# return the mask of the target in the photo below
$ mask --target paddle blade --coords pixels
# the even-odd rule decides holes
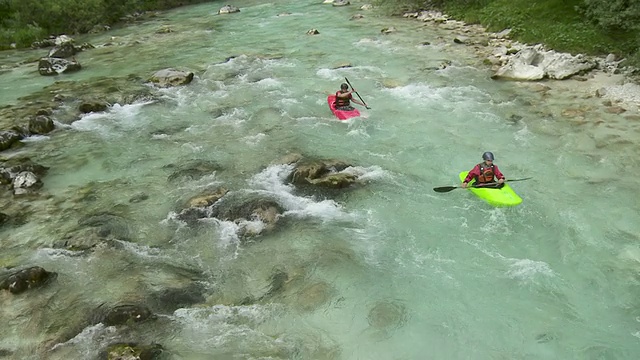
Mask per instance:
[[[436,192],[442,193],[449,192],[460,187],[454,186],[445,186],[443,187],[437,187],[432,189]]]

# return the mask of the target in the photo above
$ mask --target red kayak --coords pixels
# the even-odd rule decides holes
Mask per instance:
[[[327,99],[330,109],[339,120],[346,120],[350,118],[360,116],[360,112],[356,109],[347,111],[342,110],[338,110],[336,109],[334,104],[336,96],[334,95],[329,95]]]

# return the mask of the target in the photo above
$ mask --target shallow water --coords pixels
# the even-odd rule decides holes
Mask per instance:
[[[640,218],[635,177],[639,177],[638,125],[593,106],[581,123],[560,115],[562,110],[594,103],[559,91],[546,98],[521,84],[492,81],[467,48],[452,45],[444,32],[410,20],[384,17],[354,6],[337,8],[315,1],[242,1],[235,2],[242,12],[221,17],[215,14],[222,5],[216,2],[169,11],[148,22],[81,39],[96,44],[115,43],[77,54],[85,69],[59,79],[89,80],[101,76],[149,75],[164,67],[192,69],[197,76],[189,86],[164,90],[162,101],[112,106],[107,112],[89,115],[46,136],[32,139],[23,149],[1,155],[29,154],[34,161],[51,167],[42,190],[50,198],[32,201],[30,223],[2,231],[0,266],[38,265],[60,274],[48,287],[18,296],[0,294],[3,305],[0,349],[12,350],[14,358],[92,358],[108,343],[119,341],[159,342],[174,359],[635,359],[640,357],[640,330],[638,288]],[[176,205],[211,186],[223,185],[233,192],[264,192],[286,207],[284,228],[249,243],[239,243],[233,222],[208,221],[196,232],[174,220]],[[135,327],[85,326],[82,322],[98,305],[136,302],[154,290],[185,284],[194,272],[208,289],[207,301]],[[368,184],[333,198],[301,196],[283,182],[291,167],[269,164],[290,152],[351,162]],[[535,177],[511,186],[525,200],[518,208],[494,209],[464,190],[435,194],[433,187],[457,184],[457,173],[472,168],[487,149],[496,153],[496,162],[508,178]],[[112,247],[100,246],[86,256],[52,248],[52,243],[74,229],[80,214],[116,208],[132,223],[131,239]],[[57,80],[38,76],[31,62],[1,74],[0,104],[8,104]],[[362,110],[363,116],[344,123],[333,118],[326,105],[326,95],[336,90],[346,75],[372,109]],[[222,168],[198,180],[168,181],[167,165],[196,159],[215,161]],[[275,297],[249,305],[232,305],[245,296],[263,294],[275,269],[285,271],[290,278]],[[3,55],[2,64],[42,54],[42,50]],[[60,334],[73,323],[79,330],[61,341]],[[95,190],[91,201],[78,200],[88,187]],[[143,192],[149,196],[145,201],[130,204],[129,199]],[[171,25],[175,33],[154,34],[162,25]],[[383,36],[380,28],[395,26],[398,32]],[[366,15],[362,20],[348,20],[357,11]],[[310,28],[318,28],[320,35],[305,35]],[[347,61],[353,67],[334,69]],[[452,66],[438,69],[448,59]]]

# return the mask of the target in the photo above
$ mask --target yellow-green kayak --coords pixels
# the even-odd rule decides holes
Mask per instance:
[[[494,188],[476,188],[469,186],[467,189],[491,205],[498,207],[516,206],[522,202],[522,198],[520,198],[506,182],[500,189]],[[469,171],[462,171],[459,176],[461,181],[465,179]],[[470,186],[476,181],[472,180],[469,184]]]

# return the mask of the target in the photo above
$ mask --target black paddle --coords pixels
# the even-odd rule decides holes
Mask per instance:
[[[366,109],[370,109],[366,103],[358,93],[358,92],[354,90],[354,91],[359,98],[362,102],[365,105]],[[345,79],[349,86],[353,89],[353,87],[347,78],[345,76]]]
[[[453,190],[458,188],[462,188],[462,186],[445,186],[443,187],[437,187],[432,189],[435,190],[433,191],[442,193],[449,192]],[[487,185],[476,186],[474,185],[470,185],[470,187],[481,188],[487,188],[491,189],[491,188],[495,189],[498,188],[499,183],[491,183]],[[526,178],[518,179],[506,180],[505,183],[507,182],[522,181],[527,180],[532,178],[533,177],[528,177]]]

